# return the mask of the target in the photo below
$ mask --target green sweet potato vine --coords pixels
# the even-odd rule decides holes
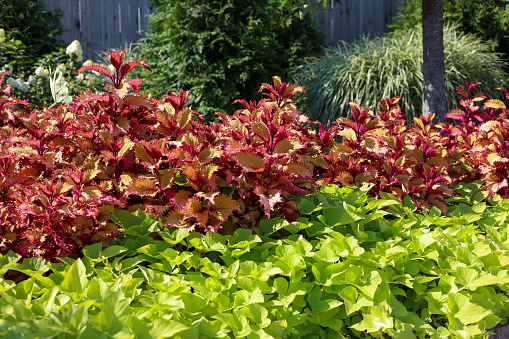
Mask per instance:
[[[478,192],[480,182],[455,186],[458,193],[449,203],[451,213],[445,217],[434,207],[429,213],[417,214],[415,205],[408,199],[404,204],[388,193],[378,200],[367,195],[372,185],[353,187],[328,186],[300,200],[299,209],[304,216],[292,222],[279,218],[263,221],[258,230],[238,229],[231,235],[190,233],[184,229],[164,228],[164,221],[144,212],[116,211],[114,219],[123,230],[112,246],[103,249],[100,243],[84,247],[82,259],[64,259],[59,263],[52,263],[40,258],[21,259],[19,255],[10,252],[0,257],[0,335],[5,338],[39,338],[62,337],[85,338],[234,338],[306,338],[312,335],[331,338],[482,338],[487,331],[507,319],[509,279],[508,241],[509,201],[495,197],[485,202],[486,195]],[[24,273],[27,278],[16,284],[8,279],[12,272]]]

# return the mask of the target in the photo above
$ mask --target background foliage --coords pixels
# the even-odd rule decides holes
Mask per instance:
[[[308,16],[301,20],[297,11],[292,11],[281,6],[281,0],[228,0],[224,1],[194,0],[179,1],[160,0],[151,2],[156,6],[156,12],[151,17],[151,31],[139,46],[140,58],[146,60],[154,71],[150,75],[142,73],[141,77],[145,80],[145,90],[159,96],[168,91],[193,90],[188,102],[207,119],[216,111],[231,113],[236,109],[230,105],[235,100],[241,98],[251,99],[261,83],[270,81],[273,75],[278,75],[286,79],[304,56],[318,51],[322,37]]]
[[[17,55],[7,56],[8,62],[14,64],[14,71],[28,71],[42,55],[53,52],[63,43],[57,38],[63,32],[63,27],[60,20],[62,15],[61,10],[48,11],[44,9],[45,4],[43,0],[6,0],[1,2],[0,11],[0,28],[4,29],[8,39],[12,39],[21,41],[25,51],[23,55]]]
[[[474,34],[485,41],[492,47],[492,51],[498,52],[503,54],[506,60],[509,56],[509,8],[506,1],[502,0],[444,0],[444,17],[446,22],[457,22],[460,29],[466,33]],[[421,8],[422,0],[408,0],[406,6],[403,7],[395,22],[388,27],[396,31],[417,26],[422,23],[422,12]]]
[[[335,48],[326,50],[323,55],[306,63],[296,71],[295,81],[307,89],[307,95],[298,105],[313,119],[317,119],[328,126],[339,117],[351,117],[349,102],[354,101],[363,105],[370,105],[374,107],[380,98],[401,97],[401,107],[409,120],[420,115],[422,110],[422,30],[416,27],[394,31],[389,37],[373,40],[365,39],[353,44],[344,43]],[[491,96],[501,98],[500,93],[495,88],[506,84],[508,76],[503,67],[504,63],[498,56],[492,52],[490,46],[474,36],[465,34],[455,25],[446,25],[444,32],[444,40],[447,98],[448,107],[450,110],[457,101],[456,86],[463,86],[465,80],[484,83],[483,87]]]

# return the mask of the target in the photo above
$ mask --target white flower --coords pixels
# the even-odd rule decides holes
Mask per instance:
[[[62,63],[58,65],[58,69],[63,73],[65,73],[66,69],[66,68],[65,64]]]
[[[34,75],[30,75],[28,79],[28,83],[31,84],[36,82],[36,77]]]
[[[19,85],[18,81],[15,79],[11,77],[9,77],[6,81],[7,84],[14,88],[17,88]]]
[[[23,93],[25,93],[29,91],[29,84],[28,82],[24,82],[20,80],[18,80],[18,86]]]
[[[78,62],[82,61],[83,57],[83,52],[79,41],[78,40],[74,40],[71,44],[67,46],[66,50],[66,54],[70,55],[70,56],[74,55],[78,58],[76,59]]]
[[[35,74],[39,77],[45,77],[49,75],[49,71],[43,67],[41,66],[40,66],[35,70]]]
[[[80,73],[75,79],[79,82],[83,81],[84,79],[84,74],[82,73]]]
[[[15,79],[11,77],[7,79],[6,83],[14,88],[19,88],[21,91],[26,93],[29,89],[29,85],[28,82],[24,82],[20,79]]]

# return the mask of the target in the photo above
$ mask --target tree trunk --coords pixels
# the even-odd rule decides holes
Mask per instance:
[[[422,18],[423,40],[423,67],[422,71],[423,75],[423,115],[427,116],[434,112],[438,122],[446,120],[445,115],[447,113],[444,56],[443,33],[443,0],[422,0]]]

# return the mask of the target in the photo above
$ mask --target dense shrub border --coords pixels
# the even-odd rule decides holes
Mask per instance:
[[[85,247],[81,259],[62,259],[62,263],[52,263],[40,258],[23,259],[12,251],[0,257],[0,335],[5,338],[37,337],[108,338],[307,338],[314,336],[333,338],[362,338],[381,337],[404,338],[482,338],[485,331],[507,320],[509,280],[508,241],[509,200],[495,196],[485,203],[487,193],[478,191],[482,183],[455,185],[457,195],[449,200],[450,212],[444,217],[436,207],[422,215],[411,201],[401,202],[389,193],[378,199],[367,197],[372,184],[353,187],[328,186],[302,199],[299,204],[301,218],[293,222],[280,218],[262,220],[260,230],[238,229],[231,235],[191,233],[185,230],[165,227],[163,221],[143,212],[116,211],[114,219],[124,232],[105,250],[100,243]],[[20,271],[29,278],[15,284],[6,277]]]
[[[301,17],[298,11],[293,11],[285,5],[286,0],[185,0],[176,2],[171,0],[149,0],[156,10],[150,17],[150,30],[147,35],[136,47],[135,51],[152,66],[154,73],[142,72],[137,74],[146,81],[144,89],[158,98],[169,91],[190,90],[189,103],[207,121],[213,120],[215,111],[225,112],[230,115],[237,109],[230,103],[239,98],[254,97],[260,83],[269,81],[274,74],[278,74],[283,78],[288,79],[304,57],[318,54],[324,41],[323,37],[309,16]]]
[[[305,91],[302,87],[285,83],[275,76],[272,84],[264,84],[259,88],[268,97],[258,102],[238,101],[245,107],[231,116],[219,114],[220,123],[205,124],[200,116],[185,105],[189,92],[171,93],[157,99],[138,95],[141,79],[128,80],[125,76],[138,65],[150,68],[143,60],[124,63],[125,50],[108,54],[114,71],[101,64],[84,65],[78,72],[89,69],[110,77],[109,92],[100,93],[84,92],[67,105],[30,111],[28,103],[10,96],[10,85],[2,85],[0,133],[0,214],[3,218],[1,253],[11,250],[23,256],[41,256],[48,258],[76,255],[82,247],[97,242],[108,243],[119,231],[111,219],[114,210],[123,209],[134,211],[140,208],[163,217],[165,225],[205,232],[233,233],[236,228],[257,228],[261,220],[278,216],[293,220],[298,217],[297,198],[327,184],[352,185],[366,183],[375,184],[370,194],[380,198],[382,193],[390,193],[402,201],[406,195],[422,210],[437,207],[443,214],[447,213],[446,199],[453,195],[452,183],[483,180],[486,193],[508,197],[508,129],[507,110],[502,100],[490,99],[484,92],[474,93],[477,84],[466,83],[466,88],[458,88],[461,108],[450,111],[447,116],[460,122],[433,125],[433,116],[416,118],[412,127],[406,126],[396,97],[380,101],[381,109],[376,117],[369,107],[362,110],[357,104],[351,103],[353,120],[342,118],[329,130],[299,113],[292,100],[294,94]]]

